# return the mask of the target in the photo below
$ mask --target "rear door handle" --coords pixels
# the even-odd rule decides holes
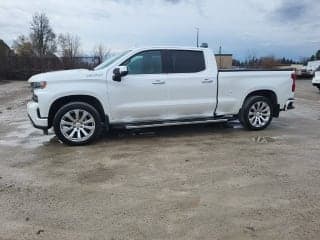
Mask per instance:
[[[204,84],[214,83],[213,82],[213,80],[207,79],[206,79],[201,82]]]
[[[165,84],[165,81],[161,80],[157,80],[151,83],[154,85],[161,85]]]

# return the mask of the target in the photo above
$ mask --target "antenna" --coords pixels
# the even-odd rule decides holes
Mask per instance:
[[[222,52],[222,48],[220,45],[219,50],[219,65],[221,69],[222,67],[222,55],[221,57]]]
[[[196,45],[198,49],[199,46],[199,34],[200,28],[196,27],[197,34],[196,37]]]

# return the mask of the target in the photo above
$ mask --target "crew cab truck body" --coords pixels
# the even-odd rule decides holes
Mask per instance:
[[[295,79],[291,71],[218,71],[213,52],[206,48],[160,47],[134,49],[115,56],[100,65],[92,71],[83,69],[52,72],[35,75],[29,79],[33,90],[33,101],[28,103],[27,107],[29,116],[34,126],[41,129],[46,130],[52,127],[60,140],[71,145],[79,145],[91,142],[100,134],[102,128],[123,127],[128,129],[174,125],[213,122],[220,122],[238,119],[247,128],[253,130],[260,130],[266,128],[271,122],[273,117],[278,117],[280,111],[293,108],[295,84]]]

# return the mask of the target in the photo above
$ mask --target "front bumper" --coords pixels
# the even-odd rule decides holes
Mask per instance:
[[[38,103],[34,102],[29,102],[27,105],[27,109],[28,115],[34,127],[40,129],[44,130],[48,129],[48,119],[46,118],[41,118],[39,112],[39,108]]]

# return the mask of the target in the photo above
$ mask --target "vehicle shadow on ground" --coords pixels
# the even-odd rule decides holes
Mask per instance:
[[[241,123],[237,122],[231,122],[229,123],[214,123],[190,125],[172,126],[161,127],[141,129],[130,130],[120,129],[112,129],[108,132],[104,132],[101,136],[100,141],[105,141],[125,139],[139,138],[160,137],[165,137],[169,138],[174,137],[179,137],[184,136],[182,137],[205,135],[209,133],[226,133],[234,130],[235,129],[242,129]]]
[[[164,138],[189,137],[207,135],[208,133],[217,134],[225,134],[243,129],[239,122],[232,122],[230,123],[213,123],[189,125],[173,126],[130,130],[122,129],[112,129],[109,131],[104,131],[98,139],[93,144],[93,145],[109,143],[115,141],[121,141],[154,138]],[[0,145],[15,147],[21,146],[25,148],[35,148],[43,146],[52,147],[59,145],[63,146],[54,133],[52,128],[49,131],[49,135],[43,135],[41,131],[36,129],[30,128],[30,124],[28,121],[24,121],[15,126],[15,130],[5,135],[0,137]]]

